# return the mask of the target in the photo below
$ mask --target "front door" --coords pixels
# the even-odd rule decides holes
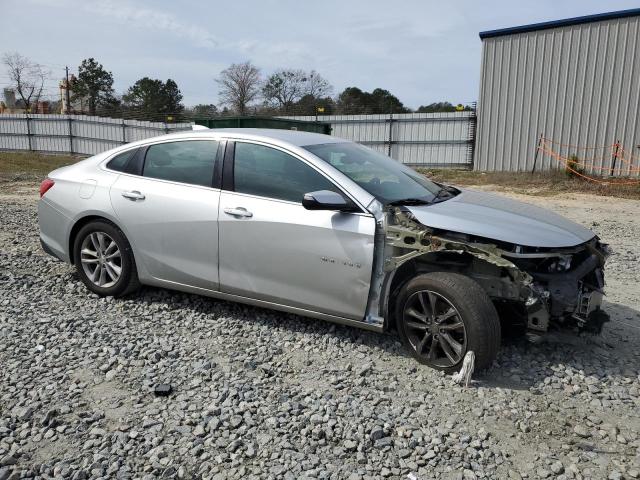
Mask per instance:
[[[225,292],[324,313],[361,320],[365,315],[373,262],[375,219],[367,213],[343,213],[332,211],[308,211],[301,204],[303,193],[321,190],[340,191],[330,180],[305,162],[281,150],[256,143],[236,142],[232,191],[221,191],[219,224],[220,232],[220,290]]]
[[[209,140],[191,140],[155,144],[147,149],[140,175],[121,174],[111,188],[110,194],[112,205],[123,226],[136,254],[136,258],[153,278],[213,290],[218,289],[218,207],[220,190],[211,187],[218,146],[218,142]]]

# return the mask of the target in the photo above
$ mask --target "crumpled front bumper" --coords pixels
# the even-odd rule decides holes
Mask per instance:
[[[565,272],[544,273],[538,272],[529,272],[533,279],[530,287],[531,293],[526,302],[528,321],[528,329],[532,331],[546,331],[552,322],[564,325],[572,325],[584,330],[599,332],[608,317],[601,309],[605,283],[604,278],[604,262],[609,252],[604,245],[601,249],[596,250],[596,245],[601,246],[595,243],[586,247],[590,249],[592,253],[578,265]]]

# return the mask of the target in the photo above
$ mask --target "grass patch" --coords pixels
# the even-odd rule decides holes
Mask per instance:
[[[536,173],[518,172],[482,172],[463,170],[446,170],[418,168],[419,172],[436,181],[461,186],[478,186],[487,185],[496,190],[502,190],[531,195],[550,196],[565,193],[580,193],[634,199],[640,199],[640,184],[630,185],[609,185],[591,182],[575,176],[569,176],[563,171],[556,171]]]
[[[30,152],[0,152],[0,181],[35,181],[40,180],[45,177],[48,173],[57,168],[78,162],[86,157],[62,155],[49,155]]]
[[[480,172],[465,170],[416,168],[417,171],[436,181],[463,186],[490,186],[495,190],[502,190],[531,195],[548,196],[564,193],[581,193],[633,199],[640,199],[640,185],[607,185],[587,181],[579,177],[568,175],[562,170],[531,174],[526,172]],[[0,152],[0,182],[40,181],[51,171],[57,168],[78,162],[85,157],[62,155],[51,155],[32,152]]]

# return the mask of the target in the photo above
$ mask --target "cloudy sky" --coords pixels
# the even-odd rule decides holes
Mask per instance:
[[[214,80],[220,71],[230,64],[250,60],[267,74],[280,67],[317,70],[334,85],[336,93],[350,85],[369,90],[378,87],[388,89],[410,107],[442,100],[464,103],[477,100],[481,46],[478,31],[637,7],[637,0],[544,0],[532,2],[505,0],[464,1],[420,0],[323,0],[319,2],[300,0],[172,1],[156,0],[1,0],[0,53],[15,51],[47,66],[55,76],[46,87],[52,93],[67,64],[75,71],[82,58],[94,57],[114,74],[116,92],[121,93],[142,76],[176,80],[184,95],[184,104],[217,103],[217,90]],[[6,86],[7,75],[0,66],[0,86]]]

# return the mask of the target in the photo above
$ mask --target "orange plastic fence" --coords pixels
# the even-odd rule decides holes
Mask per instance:
[[[611,178],[605,179],[592,177],[576,169],[605,172],[611,172],[613,167],[604,167],[596,165],[594,162],[588,163],[570,158],[562,155],[554,150],[554,146],[570,148],[577,150],[603,150],[604,155],[609,148],[611,151],[611,157],[599,159],[608,161],[613,158],[620,162],[615,169],[621,173],[624,169],[627,175],[640,172],[640,166],[637,167],[633,166],[633,162],[634,156],[630,154],[618,143],[610,145],[591,147],[582,147],[574,145],[561,143],[541,136],[539,142],[537,149],[541,152],[550,156],[564,166],[566,170],[571,172],[577,176],[591,182],[608,185],[640,185],[640,179],[635,180],[633,179]],[[626,153],[631,159],[625,158]]]
[[[603,167],[595,165],[595,163],[587,163],[576,161],[571,158],[563,156],[556,152],[552,152],[556,155],[553,155],[561,158],[568,163],[587,169],[605,171],[610,171],[612,167]],[[640,167],[634,167],[631,162],[624,157],[624,149],[620,148],[616,151],[612,152],[611,157],[599,159],[607,162],[612,157],[616,157],[621,162],[629,165],[630,166],[626,169],[632,172],[640,172]],[[541,143],[541,147],[545,147],[547,148],[540,148],[547,153],[553,149],[547,145],[545,139]],[[611,148],[615,149],[615,144]]]
[[[611,145],[597,146],[590,146],[584,147],[576,145],[570,144],[565,144],[545,137],[541,137],[541,140],[547,143],[550,143],[557,146],[561,147],[572,148],[578,150],[591,150],[606,149],[615,147],[615,144]]]

